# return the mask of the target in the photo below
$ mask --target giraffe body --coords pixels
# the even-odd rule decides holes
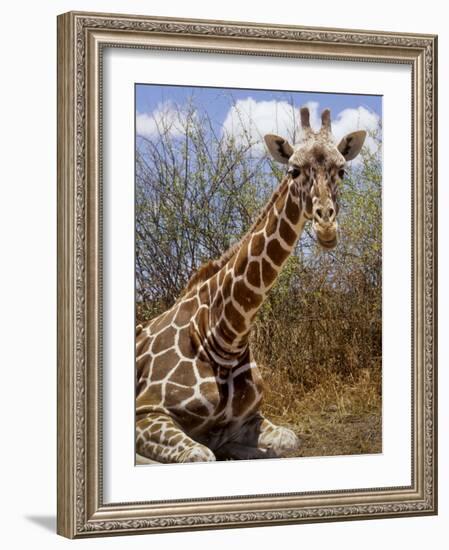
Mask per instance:
[[[294,149],[279,136],[266,136],[266,143],[276,161],[289,163],[289,170],[256,221],[241,241],[218,260],[206,264],[190,281],[185,292],[171,308],[145,325],[137,327],[136,344],[136,451],[149,459],[165,462],[213,461],[217,458],[235,458],[240,459],[277,457],[299,448],[299,438],[291,429],[275,425],[261,415],[260,410],[263,394],[263,384],[260,372],[251,355],[249,336],[254,319],[289,255],[293,250],[307,220],[312,220],[320,244],[327,249],[336,245],[337,185],[345,161],[357,154],[363,142],[360,132],[350,134],[337,146],[333,143],[330,131],[330,117],[327,111],[323,112],[321,132],[313,133],[308,122],[308,111],[303,109],[300,114],[305,136],[304,144]]]
[[[297,447],[297,438],[289,429],[277,429],[259,414],[263,391],[262,377],[256,363],[252,360],[249,346],[225,358],[226,366],[217,362],[195,336],[195,326],[191,320],[199,320],[208,314],[209,305],[200,304],[201,295],[214,286],[220,276],[218,272],[213,278],[191,291],[166,312],[138,331],[137,340],[137,449],[139,453],[164,462],[191,460],[214,460],[214,452],[227,454],[228,444],[236,444],[234,450],[237,454],[246,453],[245,458],[274,456],[275,451],[270,447],[270,442],[265,441],[265,448],[259,445],[263,442],[262,433],[273,432],[279,438],[279,451],[283,444],[286,450]],[[144,432],[150,427],[163,430],[156,445],[149,444]],[[284,444],[280,436],[279,431],[285,431]]]

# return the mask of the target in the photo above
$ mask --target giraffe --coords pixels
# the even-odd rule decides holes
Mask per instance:
[[[275,425],[260,413],[263,392],[263,384],[260,372],[252,357],[249,336],[255,317],[288,257],[294,249],[306,222],[310,220],[318,242],[324,249],[332,249],[337,243],[338,185],[344,174],[345,163],[358,156],[366,136],[365,131],[356,131],[346,135],[337,145],[332,135],[330,110],[322,111],[320,130],[315,132],[311,127],[309,110],[305,106],[299,111],[303,138],[294,147],[284,138],[270,134],[265,136],[265,143],[274,160],[285,165],[287,170],[268,202],[245,235],[220,258],[204,265],[191,278],[184,292],[171,308],[154,319],[136,328],[136,452],[144,457],[161,463],[171,463],[280,457],[299,448],[300,439],[290,428]]]

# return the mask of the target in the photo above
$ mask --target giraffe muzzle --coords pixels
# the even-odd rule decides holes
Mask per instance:
[[[336,246],[338,241],[336,233],[334,237],[328,240],[327,240],[320,238],[319,234],[317,232],[317,238],[318,242],[323,248],[328,249],[332,249]]]
[[[338,224],[334,221],[330,223],[322,224],[317,223],[314,219],[313,228],[316,234],[318,243],[325,249],[331,249],[335,247],[338,241]]]
[[[337,233],[338,225],[336,219],[336,211],[333,202],[327,197],[315,202],[313,209],[313,228],[316,234],[318,242],[323,248],[328,249],[334,248],[337,243]]]

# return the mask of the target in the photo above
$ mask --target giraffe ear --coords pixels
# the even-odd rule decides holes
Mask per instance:
[[[340,152],[344,157],[348,161],[353,160],[359,153],[362,147],[366,137],[366,132],[363,130],[350,133],[343,137],[337,147]]]
[[[291,145],[283,138],[279,136],[271,134],[264,135],[265,142],[269,151],[275,161],[280,162],[280,163],[287,164],[289,160],[293,153],[293,149]]]

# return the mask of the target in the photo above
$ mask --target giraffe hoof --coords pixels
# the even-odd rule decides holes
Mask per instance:
[[[280,447],[284,452],[289,451],[295,451],[299,449],[300,445],[300,440],[296,434],[292,430],[284,428],[281,436]]]
[[[216,461],[216,458],[213,452],[208,448],[202,445],[199,445],[192,448],[187,449],[181,454],[178,461],[184,463],[189,462],[209,462]]]
[[[273,451],[278,454],[281,455],[287,452],[290,452],[298,450],[300,446],[300,440],[296,434],[290,429],[282,427],[277,427],[270,436],[269,440],[266,445],[268,449]]]

